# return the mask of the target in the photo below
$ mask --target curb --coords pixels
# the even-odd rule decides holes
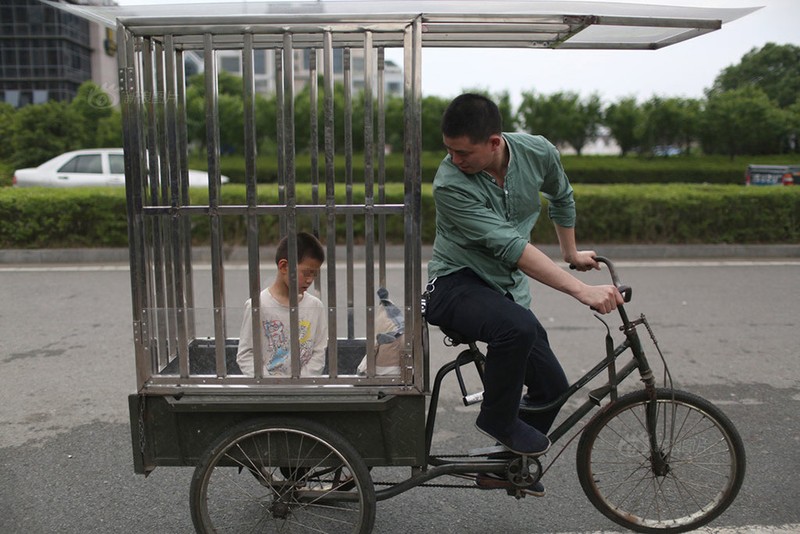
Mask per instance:
[[[780,258],[800,258],[800,244],[750,245],[723,244],[699,245],[631,245],[595,244],[581,246],[581,250],[594,250],[599,254],[614,259],[627,260],[650,259],[654,260],[673,259],[712,259],[735,258],[761,259]],[[76,248],[74,249],[12,249],[0,250],[0,264],[74,264],[93,263],[97,264],[118,263],[128,263],[128,249],[118,248]],[[247,262],[247,247],[230,247],[224,251],[226,262]],[[404,247],[396,245],[387,246],[387,259],[393,261],[401,261],[403,257]],[[193,261],[210,262],[212,252],[206,247],[193,249]],[[553,259],[559,259],[560,253],[557,245],[544,245],[539,248]],[[272,258],[275,248],[263,247],[260,253],[262,262]],[[353,252],[354,258],[358,260],[364,260],[364,248],[356,247]],[[431,246],[424,246],[422,252],[423,261],[427,261],[431,254]],[[336,257],[346,258],[344,246]]]

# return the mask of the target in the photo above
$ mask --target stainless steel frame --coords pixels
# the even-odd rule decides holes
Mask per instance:
[[[138,392],[143,394],[284,392],[297,387],[307,392],[324,383],[327,391],[388,391],[399,394],[423,394],[429,389],[420,302],[422,272],[420,214],[421,63],[423,46],[439,47],[658,48],[720,28],[721,24],[751,12],[747,9],[704,9],[576,2],[431,2],[386,0],[382,2],[273,2],[233,4],[233,14],[220,14],[221,5],[155,6],[147,10],[57,5],[93,19],[117,24],[121,95],[124,123],[134,336]],[[329,374],[324,377],[301,377],[298,361],[292,362],[291,377],[262,377],[261,346],[255,336],[256,377],[231,374],[228,363],[236,343],[227,330],[226,276],[223,223],[230,216],[246,220],[250,299],[255,303],[262,288],[259,228],[267,217],[278,218],[282,235],[290,235],[290,279],[297,280],[295,231],[303,229],[298,221],[311,219],[311,231],[327,236],[326,294],[330,335],[327,354]],[[356,352],[374,354],[375,289],[386,283],[385,218],[403,216],[405,235],[402,260],[406,266],[402,299],[407,334],[399,376],[376,376],[375,362],[370,358],[365,376],[358,376],[340,366]],[[238,51],[242,57],[246,175],[246,205],[226,205],[221,200],[219,104],[215,55],[219,50]],[[278,114],[274,132],[279,146],[279,196],[276,204],[259,199],[256,150],[254,51],[260,48],[275,52]],[[382,146],[385,140],[384,54],[387,46],[403,49],[405,167],[403,204],[386,203]],[[188,50],[202,55],[205,75],[205,134],[209,178],[207,203],[199,204],[190,201],[187,173],[188,154],[185,82],[181,66]],[[322,123],[324,142],[320,177],[318,146],[313,142],[310,153],[298,155],[295,149],[295,54],[306,51],[312,59],[310,87],[311,129],[316,140],[318,120]],[[203,216],[210,226],[210,244],[213,328],[210,332],[199,330],[191,237],[192,219]],[[344,59],[344,169],[336,166],[334,140],[334,51]],[[296,158],[311,158],[312,204],[299,204],[296,192]],[[364,134],[364,181],[356,184],[353,178],[353,127]],[[364,51],[364,92],[352,94],[351,51]],[[290,301],[292,352],[298,351],[297,295]],[[202,372],[192,372],[192,361],[199,352],[214,363]],[[365,110],[363,124],[352,125],[354,99],[361,99]],[[355,280],[356,249],[363,246],[364,279]],[[321,65],[323,105],[318,107],[317,57]],[[364,312],[364,332],[355,332],[356,314]],[[361,283],[365,289],[364,302],[356,302],[354,288]],[[363,219],[364,235],[354,235],[354,219]],[[253,331],[258,331],[260,311],[255,305],[252,314]],[[344,186],[346,202],[337,204],[335,190]],[[346,276],[340,280],[336,274],[340,261],[345,263]],[[354,190],[363,191],[363,203],[355,203]]]
[[[420,393],[425,390],[420,307],[421,284],[420,193],[420,115],[421,19],[417,17],[402,22],[370,23],[368,27],[333,22],[313,28],[268,24],[240,24],[235,36],[227,26],[135,20],[136,24],[119,23],[120,77],[124,119],[134,334],[138,392],[152,394],[246,392],[314,386],[377,387],[403,393]],[[235,344],[226,328],[224,239],[222,220],[227,217],[246,217],[250,294],[253,303],[262,291],[259,222],[263,215],[278,216],[282,235],[289,235],[290,279],[295,284],[297,275],[295,232],[304,229],[327,235],[326,295],[329,303],[328,376],[300,377],[299,361],[292,361],[292,377],[270,377],[262,375],[260,340],[255,336],[256,377],[231,374],[226,363]],[[404,262],[406,266],[403,298],[407,336],[400,375],[375,377],[375,361],[369,358],[366,375],[339,372],[342,346],[374,354],[375,290],[386,282],[385,217],[402,216],[405,223]],[[246,205],[226,205],[221,202],[219,109],[215,51],[237,47],[243,59],[243,97],[245,105]],[[308,49],[313,57],[321,56],[324,104],[318,111],[316,79],[311,81],[312,122],[321,116],[324,130],[324,200],[318,196],[322,185],[316,173],[311,177],[314,194],[313,204],[299,205],[295,189],[295,51]],[[279,143],[279,197],[276,205],[258,200],[256,159],[253,52],[258,47],[275,51],[279,114],[275,130]],[[383,88],[380,82],[376,101],[372,84],[383,79],[384,47],[390,42],[405,49],[404,71],[405,131],[405,203],[386,204],[382,157],[385,137]],[[185,91],[180,66],[187,50],[202,53],[205,69],[205,123],[209,179],[207,204],[191,204],[188,192]],[[209,219],[214,331],[206,334],[197,330],[191,243],[191,219],[200,215]],[[334,49],[339,47],[344,58],[345,94],[345,169],[337,169],[334,157]],[[364,123],[357,126],[364,134],[364,184],[353,183],[353,107],[355,98],[362,98],[365,111]],[[356,46],[365,52],[364,93],[352,95],[350,53]],[[213,350],[213,372],[192,373],[190,363],[198,342]],[[297,295],[290,297],[292,353],[298,353]],[[364,279],[357,281],[354,275],[356,241],[363,242]],[[337,280],[336,268],[341,252],[334,237],[343,233],[346,280]],[[364,309],[367,335],[356,338],[355,311]],[[342,326],[336,304],[342,291],[346,293],[346,318]],[[337,204],[335,194],[344,173],[345,204]],[[365,303],[354,301],[355,284],[365,284]],[[364,235],[355,235],[353,220],[360,216],[364,221]],[[314,228],[299,228],[298,219],[311,216]],[[259,331],[259,307],[253,306],[253,331]],[[354,203],[354,188],[363,188],[364,203]],[[316,145],[309,155],[316,162],[318,154]],[[380,160],[376,180],[374,158]]]

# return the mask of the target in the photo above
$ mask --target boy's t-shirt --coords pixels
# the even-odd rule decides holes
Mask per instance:
[[[263,352],[264,376],[291,376],[291,359],[290,318],[289,307],[280,303],[272,297],[268,289],[264,289],[260,295],[261,305],[261,326],[260,331]],[[325,364],[325,353],[328,341],[328,334],[325,308],[321,300],[306,292],[300,299],[298,305],[300,360],[301,376],[322,374]],[[246,302],[237,355],[237,362],[243,374],[254,377],[254,366],[252,320],[251,316],[252,308],[250,298]]]

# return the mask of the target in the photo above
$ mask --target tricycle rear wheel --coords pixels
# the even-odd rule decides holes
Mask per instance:
[[[192,519],[197,532],[204,533],[235,531],[344,533],[365,534],[371,532],[375,518],[375,491],[366,464],[350,443],[335,431],[314,421],[284,417],[249,421],[231,428],[210,446],[196,466],[190,487],[190,500]]]

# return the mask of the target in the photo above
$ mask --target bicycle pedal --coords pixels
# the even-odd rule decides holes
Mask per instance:
[[[480,473],[476,475],[476,484],[478,488],[486,490],[494,490],[501,489],[506,491],[507,495],[520,499],[526,497],[526,490],[515,485],[508,480]]]
[[[496,460],[510,460],[516,458],[522,458],[519,454],[513,452],[503,447],[503,449],[497,452],[492,452],[487,455],[487,459]]]
[[[501,445],[494,445],[496,446],[485,447],[472,449],[468,452],[469,456],[487,456],[505,453],[513,454],[505,446]]]
[[[484,394],[482,390],[481,392],[465,395],[463,396],[462,400],[465,406],[470,406],[482,402]]]

